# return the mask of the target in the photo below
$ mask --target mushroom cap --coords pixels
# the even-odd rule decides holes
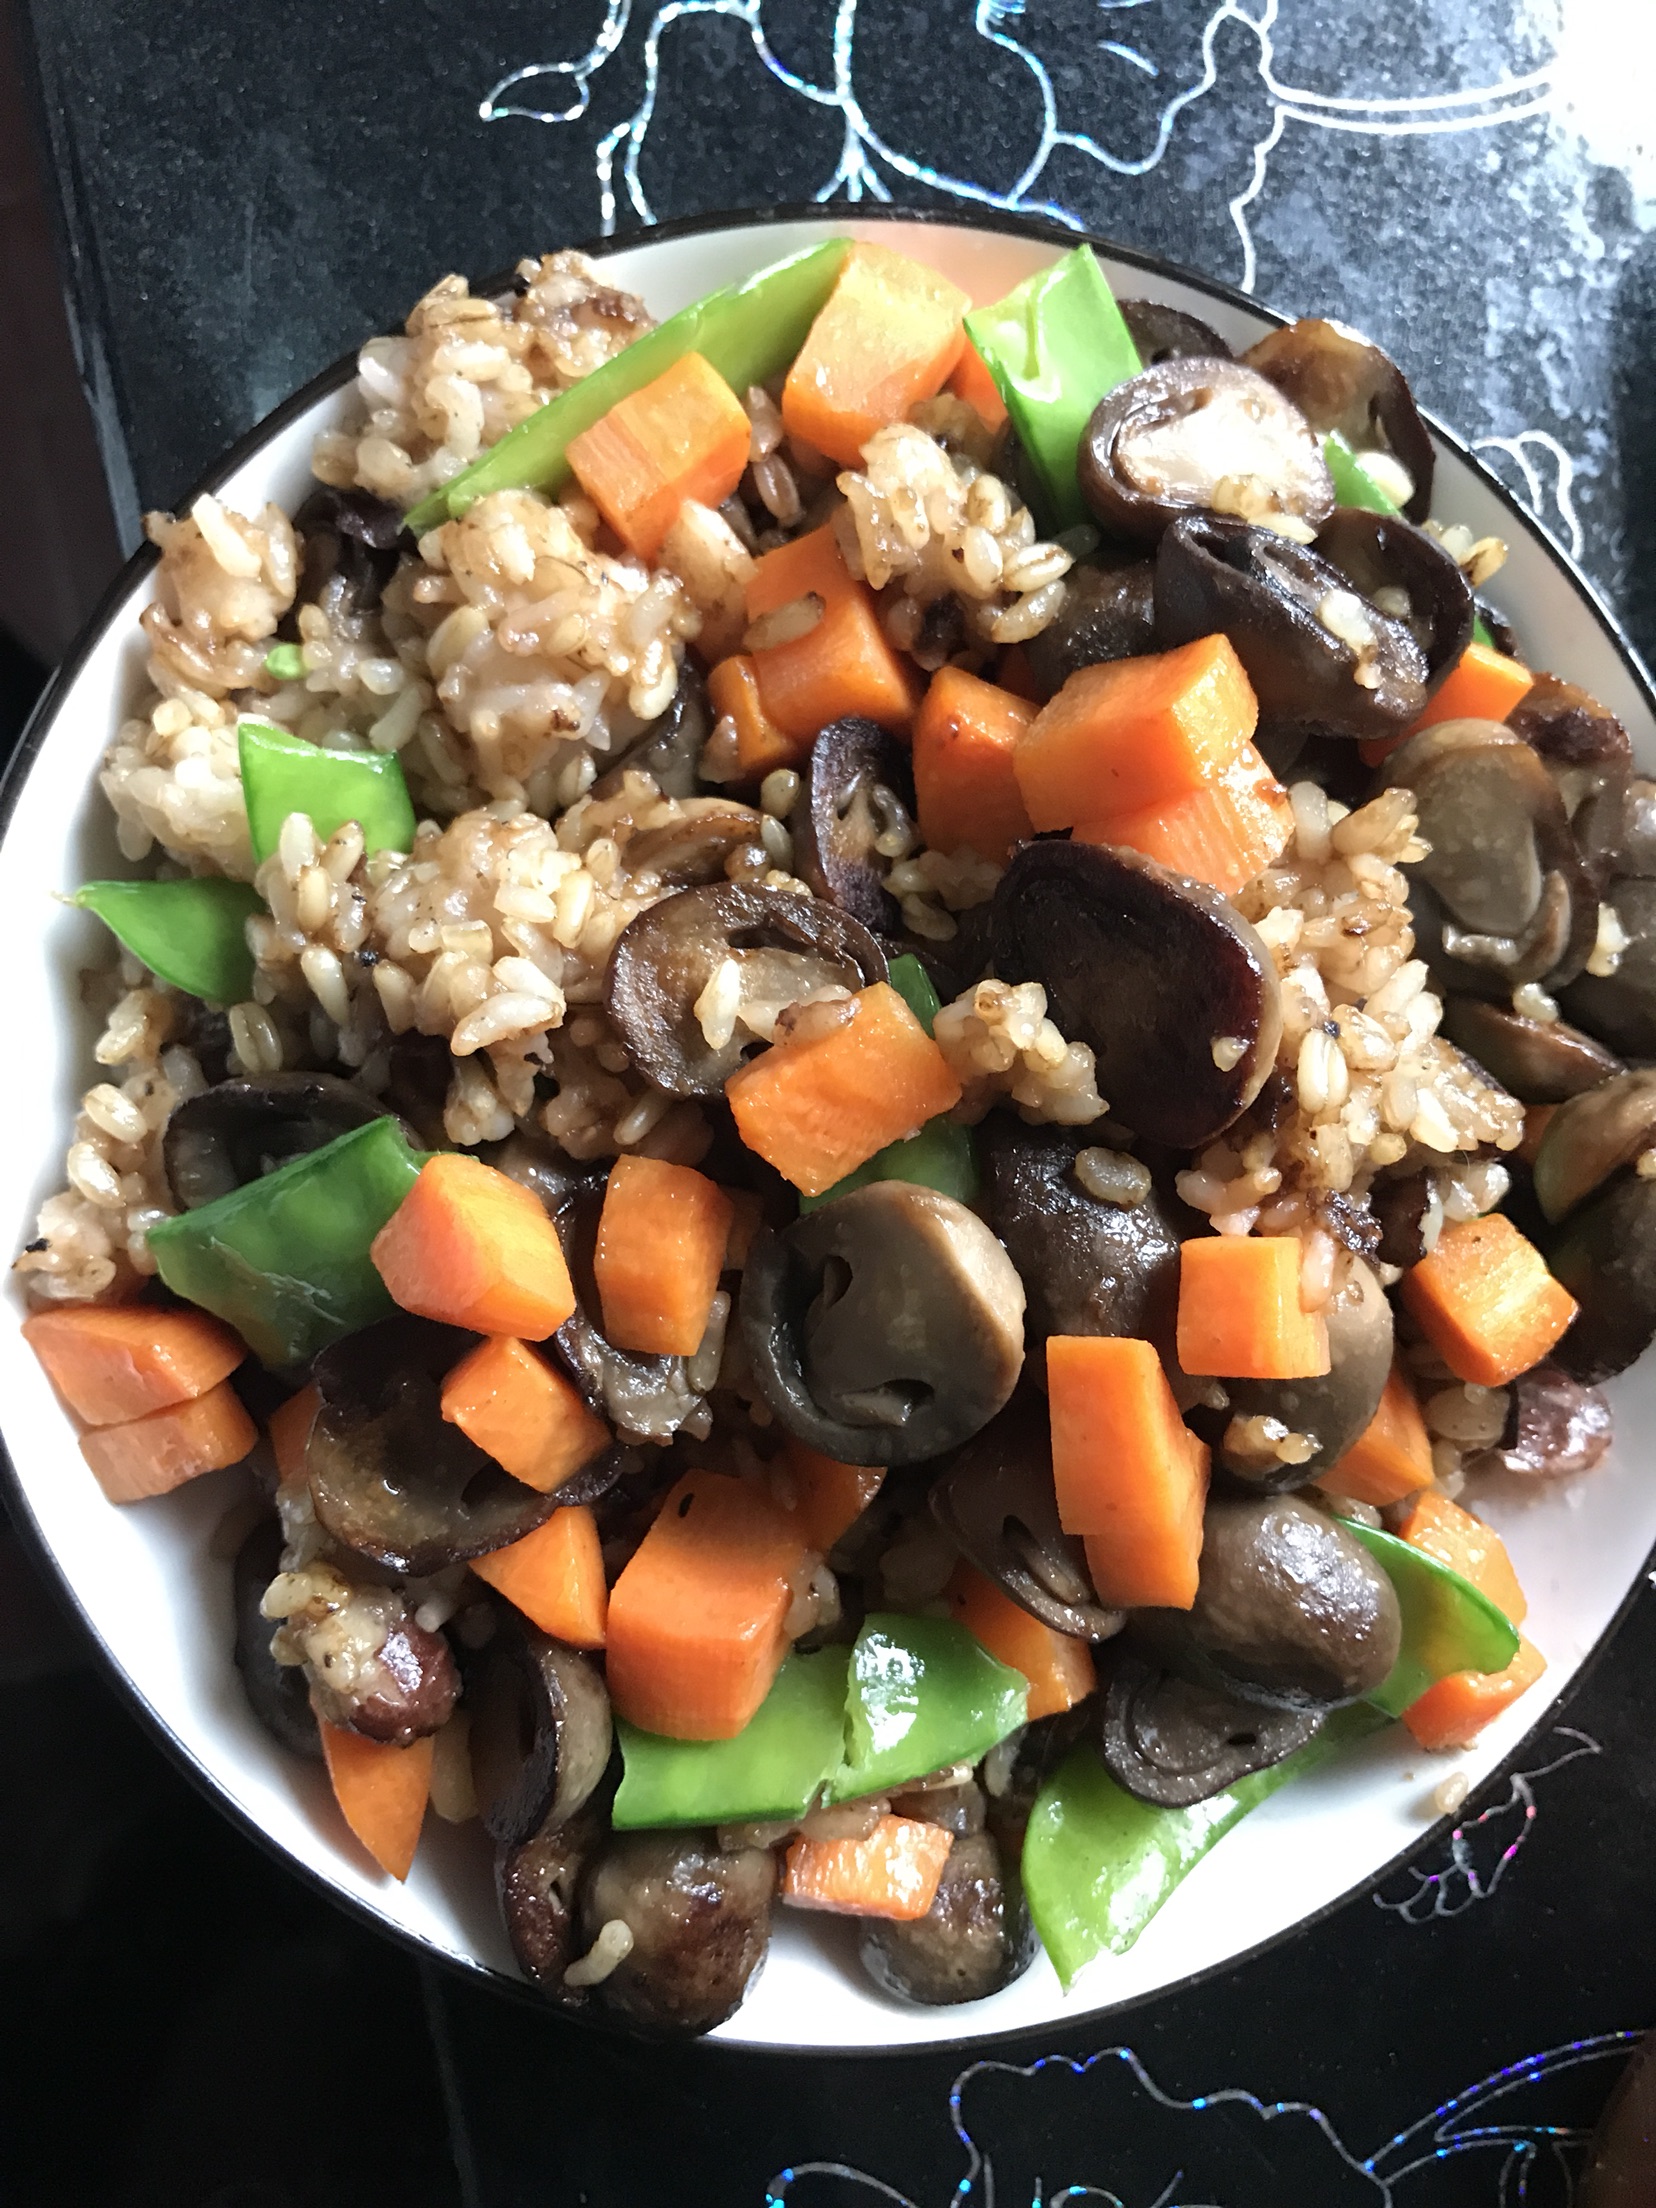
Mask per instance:
[[[589,1946],[607,1923],[620,1921],[632,1932],[632,1950],[594,1990],[598,2005],[642,2030],[682,2036],[710,2031],[735,2011],[767,1950],[776,1877],[774,1857],[765,1849],[722,1850],[710,1832],[687,1830],[613,1834],[589,1865],[579,1902],[581,1940]]]
[[[579,1653],[512,1619],[493,1637],[466,1698],[472,1714],[470,1750],[482,1821],[493,1839],[515,1848],[540,1831],[556,1829],[583,1808],[601,1781],[610,1758],[612,1726],[607,1690],[594,1665]]]
[[[323,1072],[283,1072],[254,1079],[221,1081],[182,1101],[169,1115],[162,1141],[163,1167],[175,1200],[185,1211],[199,1208],[383,1115],[385,1107],[353,1082]]]
[[[1032,1962],[1037,1944],[1017,1878],[1007,1878],[997,1841],[981,1830],[955,1839],[931,1906],[924,1916],[913,1921],[864,1920],[858,1952],[864,1969],[880,1990],[902,2001],[927,2007],[983,1999],[1014,1981]]]
[[[1542,1022],[1518,1014],[1505,1005],[1458,993],[1447,999],[1440,1031],[1513,1095],[1526,1104],[1560,1103],[1589,1090],[1624,1070],[1620,1059],[1583,1031],[1562,1020]]]
[[[1314,1737],[1323,1720],[1322,1712],[1265,1708],[1157,1667],[1124,1647],[1112,1667],[1102,1711],[1101,1753],[1112,1778],[1135,1797],[1161,1807],[1185,1807],[1210,1798],[1251,1773],[1280,1762]]]
[[[1408,471],[1414,490],[1404,510],[1412,521],[1423,523],[1430,511],[1435,452],[1403,372],[1379,346],[1343,324],[1323,318],[1304,318],[1261,339],[1242,356],[1246,362],[1276,385],[1298,407],[1312,427],[1320,432],[1338,431],[1359,451],[1384,445]]]
[[[914,815],[914,796],[907,754],[891,735],[868,719],[849,715],[828,725],[817,735],[802,774],[799,796],[790,818],[794,839],[794,870],[816,897],[876,934],[893,935],[903,926],[900,906],[883,885],[893,861],[876,850],[877,841],[890,830],[895,809]]]
[[[1534,1161],[1534,1191],[1545,1217],[1557,1223],[1616,1173],[1656,1144],[1656,1068],[1624,1070],[1562,1103],[1548,1121]]]

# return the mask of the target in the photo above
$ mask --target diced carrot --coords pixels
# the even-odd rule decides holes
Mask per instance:
[[[997,686],[1012,695],[1038,706],[1042,701],[1042,694],[1027,653],[1021,645],[1014,644],[1001,650],[996,661],[995,676]]]
[[[922,839],[928,846],[949,853],[968,846],[983,858],[1004,865],[1014,844],[1033,834],[1013,765],[1015,751],[1035,715],[1032,705],[961,669],[946,664],[933,676],[915,722],[913,734],[913,771]]]
[[[201,1311],[137,1304],[82,1304],[37,1312],[25,1320],[21,1330],[63,1401],[77,1417],[94,1427],[126,1422],[202,1395],[228,1377],[247,1357],[246,1344],[229,1328]]]
[[[1403,1713],[1403,1722],[1421,1747],[1439,1753],[1465,1748],[1545,1672],[1547,1662],[1535,1645],[1521,1634],[1518,1654],[1504,1670],[1489,1675],[1466,1671],[1449,1674],[1434,1684]]]
[[[889,983],[876,983],[851,1000],[850,1017],[818,1033],[780,1041],[739,1069],[724,1088],[742,1141],[807,1195],[819,1195],[890,1143],[916,1133],[929,1120],[952,1109],[963,1093],[961,1084],[915,1014]]]
[[[686,499],[717,508],[735,491],[750,458],[751,424],[735,394],[701,354],[687,353],[656,379],[620,400],[568,444],[567,459],[576,477],[623,542],[643,559],[653,560]]]
[[[1578,1309],[1575,1300],[1550,1273],[1542,1256],[1504,1214],[1495,1213],[1446,1227],[1431,1254],[1404,1273],[1401,1300],[1455,1376],[1465,1383],[1502,1387],[1545,1357],[1568,1328]]]
[[[81,1451],[110,1502],[127,1503],[166,1493],[202,1474],[241,1462],[258,1439],[257,1427],[227,1379],[201,1395],[124,1423],[91,1428],[80,1437]]]
[[[1257,701],[1228,637],[1218,633],[1168,652],[1085,667],[1073,674],[1038,714],[1016,752],[1015,769],[1029,817],[1039,830],[1063,828],[1156,806],[1218,778],[1239,756],[1257,724]]]
[[[810,1547],[824,1553],[833,1547],[875,1499],[885,1478],[885,1468],[852,1465],[830,1458],[791,1434],[785,1441],[784,1460],[795,1493],[791,1511]]]
[[[1007,409],[992,374],[968,338],[947,383],[947,388],[972,406],[990,430],[997,432],[1007,419]]]
[[[1430,1438],[1412,1385],[1401,1358],[1395,1359],[1371,1423],[1329,1472],[1324,1483],[1332,1492],[1382,1508],[1430,1485],[1434,1476]]]
[[[1297,1236],[1199,1236],[1181,1244],[1176,1356],[1185,1373],[1225,1378],[1288,1379],[1320,1376],[1331,1369],[1327,1327],[1322,1315],[1303,1311],[1300,1299],[1302,1246]]]
[[[599,1536],[593,1512],[587,1506],[572,1504],[557,1508],[545,1522],[515,1543],[471,1559],[471,1569],[542,1631],[571,1646],[592,1649],[605,1646],[608,1596]]]
[[[606,1338],[618,1349],[644,1354],[693,1356],[702,1342],[725,1258],[734,1207],[718,1185],[692,1168],[632,1154],[618,1158],[609,1173],[593,1260]]]
[[[268,1429],[279,1481],[283,1486],[303,1483],[307,1475],[306,1452],[311,1430],[320,1406],[319,1392],[313,1383],[289,1397],[269,1418]]]
[[[1060,1633],[1021,1607],[998,1585],[963,1560],[944,1593],[951,1613],[996,1658],[1024,1675],[1031,1685],[1027,1711],[1030,1721],[1066,1711],[1095,1691],[1098,1678],[1087,1642]]]
[[[1378,765],[1413,732],[1446,721],[1465,718],[1503,722],[1534,685],[1533,671],[1491,647],[1474,641],[1468,644],[1462,656],[1411,728],[1397,736],[1364,740],[1358,746],[1361,759],[1370,766]]]
[[[788,1847],[780,1888],[781,1899],[793,1907],[909,1922],[924,1917],[932,1906],[954,1840],[946,1827],[886,1814],[862,1840],[813,1840],[801,1835]]]
[[[1462,1575],[1498,1606],[1514,1625],[1522,1625],[1527,1615],[1527,1601],[1502,1540],[1494,1529],[1436,1490],[1418,1494],[1398,1530],[1402,1539]]]
[[[861,587],[846,567],[833,523],[827,523],[759,556],[745,590],[746,611],[750,622],[814,593],[826,607],[858,594]]]
[[[919,705],[918,673],[888,640],[866,587],[859,586],[855,594],[836,600],[810,630],[786,642],[767,646],[751,655],[763,711],[776,726],[808,747],[822,728],[842,717],[858,715],[897,735],[907,735]]]
[[[1251,741],[1216,778],[1160,803],[1074,826],[1076,841],[1118,845],[1135,850],[1182,874],[1231,895],[1271,864],[1285,849],[1294,831],[1293,807],[1287,793]]]
[[[918,401],[936,395],[953,369],[965,342],[962,318],[971,300],[938,272],[875,243],[859,242],[849,252],[832,294],[819,313],[784,383],[780,407],[787,430],[846,467],[859,466],[862,446],[882,426],[903,419]]]
[[[740,1732],[765,1699],[787,1650],[784,1626],[807,1545],[797,1524],[753,1483],[709,1472],[691,1472],[670,1491],[657,1518],[611,1590],[607,1628],[606,1675],[611,1699],[619,1714],[647,1731],[679,1739],[726,1739]]]
[[[728,717],[736,730],[738,779],[744,782],[758,782],[775,768],[796,765],[808,752],[812,738],[789,735],[769,717],[761,700],[753,657],[740,653],[716,662],[708,674],[709,699],[716,718]]]
[[[407,1879],[423,1825],[434,1753],[434,1735],[424,1735],[405,1747],[373,1740],[320,1718],[318,1722],[329,1781],[347,1826],[379,1866],[399,1882]]]
[[[1156,1350],[1150,1343],[1126,1337],[1051,1337],[1047,1344],[1047,1372],[1054,1480],[1061,1523],[1066,1531],[1082,1535],[1099,1600],[1108,1605],[1189,1608],[1196,1596],[1210,1451],[1184,1426]]]
[[[1533,1166],[1548,1123],[1559,1108],[1557,1104],[1538,1104],[1525,1107],[1523,1137],[1517,1147],[1516,1155],[1526,1163]]]
[[[537,1197],[506,1175],[467,1154],[446,1151],[428,1159],[414,1185],[370,1247],[372,1259],[394,1301],[407,1311],[472,1331],[540,1340],[554,1332],[575,1311],[576,1299],[557,1234]]]
[[[569,1380],[536,1351],[514,1336],[488,1337],[465,1354],[446,1374],[441,1393],[441,1414],[514,1477],[543,1493],[550,1493],[611,1446],[612,1434]]]

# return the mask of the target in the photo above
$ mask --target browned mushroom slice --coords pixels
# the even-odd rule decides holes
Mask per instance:
[[[736,2010],[766,1953],[776,1881],[775,1859],[764,1848],[721,1849],[711,1832],[687,1831],[615,1834],[590,1866],[581,1895],[578,1921],[585,1952],[602,1956],[605,1940],[619,1960],[594,1985],[594,2000],[603,2009],[644,2031],[678,2035],[709,2032]]]
[[[602,1679],[588,1658],[513,1620],[491,1642],[474,1684],[468,1684],[467,1707],[471,1712],[470,1755],[480,1814],[489,1835],[509,1846],[519,1845],[537,1831],[554,1829],[575,1815],[594,1794],[609,1760],[613,1732],[608,1697]]]
[[[545,1520],[563,1496],[543,1495],[507,1473],[441,1415],[441,1380],[477,1338],[458,1330],[404,1315],[356,1333],[321,1354],[312,1371],[321,1400],[306,1453],[315,1517],[337,1540],[375,1562],[412,1576],[425,1576],[522,1538]]]
[[[495,1875],[502,1916],[515,1956],[526,1977],[562,2007],[577,2008],[586,2004],[586,1990],[565,1988],[564,1973],[579,1955],[578,1896],[582,1873],[606,1836],[602,1816],[590,1806],[573,1819],[550,1826],[518,1846],[503,1846],[497,1849]]]
[[[864,1921],[859,1948],[861,1964],[875,1984],[898,2000],[925,2006],[950,2005],[983,1999],[1013,1982],[1031,1964],[1038,1946],[1015,1872],[1009,1872],[996,1838],[982,1831],[957,1838],[945,1863],[934,1900],[923,1918],[904,1922],[874,1919]]]
[[[763,1231],[751,1248],[742,1283],[741,1319],[750,1365],[772,1411],[787,1429],[839,1461],[869,1465],[909,1464],[935,1457],[979,1431],[1009,1400],[1023,1363],[1024,1288],[1009,1258],[982,1221],[961,1203],[915,1183],[874,1183],[824,1205],[778,1235]]]
[[[238,1550],[233,1567],[234,1661],[251,1709],[269,1734],[287,1751],[318,1762],[323,1754],[316,1719],[310,1705],[304,1667],[279,1663],[270,1649],[274,1626],[261,1607],[266,1589],[279,1570],[284,1544],[279,1522],[273,1516],[257,1521]]]
[[[1252,1772],[1269,1768],[1311,1741],[1323,1723],[1323,1712],[1269,1709],[1193,1683],[1124,1652],[1112,1666],[1102,1717],[1101,1751],[1110,1774],[1129,1794],[1160,1807],[1185,1807],[1213,1797]]]
[[[353,1083],[321,1072],[295,1072],[218,1083],[179,1103],[169,1116],[163,1137],[163,1166],[175,1199],[183,1209],[197,1209],[385,1114],[383,1105]]]
[[[623,930],[612,951],[605,987],[606,1010],[637,1063],[659,1087],[674,1095],[720,1095],[726,1080],[774,1029],[775,1018],[786,1006],[833,988],[853,993],[887,976],[885,956],[865,927],[830,904],[795,893],[727,884],[683,891],[646,909]],[[702,1000],[718,975],[731,1001],[714,1006]]]
[[[1472,592],[1459,565],[1439,541],[1402,518],[1355,508],[1339,508],[1317,534],[1315,552],[1345,576],[1354,591],[1379,611],[1405,625],[1425,657],[1427,694],[1434,692],[1457,663],[1473,635],[1475,612]]]
[[[1559,998],[1570,1019],[1625,1056],[1639,1058],[1656,1057],[1656,872],[1649,876],[1628,877],[1612,883],[1607,900],[1626,941],[1613,972],[1607,975],[1579,973]]]
[[[1298,410],[1273,385],[1244,365],[1212,358],[1174,358],[1128,379],[1102,398],[1082,433],[1077,456],[1079,490],[1086,505],[1108,532],[1153,543],[1181,515],[1212,510],[1293,516],[1317,526],[1334,510],[1334,491],[1318,440]]]
[[[1092,565],[1074,567],[1066,579],[1066,593],[1054,619],[1024,647],[1035,685],[1043,697],[1053,697],[1070,675],[1088,665],[1149,654],[1155,650],[1154,597],[1154,563],[1143,557],[1113,569]]]
[[[402,1590],[354,1576],[339,1561],[322,1555],[279,1575],[265,1593],[266,1614],[281,1620],[273,1646],[278,1658],[300,1669],[315,1711],[321,1719],[378,1741],[402,1747],[443,1727],[452,1712],[461,1684],[447,1641],[420,1624]]]
[[[1258,1094],[1274,1064],[1281,1031],[1280,993],[1273,961],[1255,931],[1220,895],[1128,850],[1043,839],[1021,846],[997,889],[991,914],[997,968],[1009,982],[1037,981],[1045,989],[1052,1018],[1065,1036],[1094,1050],[1099,1091],[1109,1098],[1112,1116],[1139,1134],[1181,1149],[1197,1148],[1230,1124]]]
[[[1468,1472],[1502,1471],[1525,1477],[1568,1477],[1593,1468],[1607,1452],[1613,1440],[1613,1419],[1608,1403],[1599,1388],[1584,1384],[1547,1362],[1520,1376],[1510,1387],[1511,1408],[1501,1442],[1467,1460]]]
[[[1403,373],[1378,346],[1340,323],[1308,317],[1266,336],[1247,351],[1243,360],[1285,392],[1317,432],[1339,431],[1358,452],[1388,450],[1408,475],[1412,494],[1401,502],[1410,520],[1422,523],[1430,512],[1435,452]]]
[[[1617,875],[1647,870],[1627,863],[1627,844],[1638,837],[1642,812],[1634,796],[1632,745],[1626,729],[1608,709],[1580,687],[1542,671],[1507,718],[1507,724],[1537,751],[1557,783],[1577,842],[1600,887]]]
[[[1322,1480],[1368,1426],[1377,1411],[1393,1358],[1392,1308],[1376,1276],[1367,1264],[1353,1259],[1345,1281],[1325,1309],[1331,1369],[1322,1377],[1296,1380],[1235,1380],[1225,1383],[1230,1405],[1219,1452],[1226,1469],[1253,1489],[1268,1492],[1298,1488]]]
[[[294,529],[303,547],[301,570],[293,605],[283,617],[276,634],[285,641],[298,640],[300,607],[321,605],[335,624],[372,612],[381,602],[385,587],[396,570],[406,537],[402,512],[389,502],[365,490],[318,486],[307,496],[294,515]]]
[[[1183,519],[1163,537],[1156,560],[1155,603],[1158,644],[1173,647],[1221,631],[1229,638],[1258,697],[1262,729],[1273,742],[1289,730],[1370,739],[1396,734],[1419,716],[1427,699],[1427,658],[1404,621],[1390,617],[1355,592],[1347,576],[1316,552],[1249,523],[1208,515]]]
[[[907,755],[891,736],[872,722],[852,715],[830,724],[817,735],[801,778],[799,798],[791,817],[796,871],[815,895],[876,934],[895,934],[903,924],[900,908],[883,884],[894,858],[877,847],[907,827],[915,809]]]
[[[680,800],[676,819],[639,830],[626,844],[626,864],[633,877],[651,876],[670,886],[714,884],[725,879],[728,862],[743,852],[754,853],[754,866],[766,865],[762,843],[763,814],[723,797],[705,796]]]
[[[1656,1336],[1656,1182],[1630,1176],[1615,1181],[1571,1216],[1547,1251],[1549,1269],[1578,1302],[1578,1313],[1554,1352],[1554,1362],[1571,1378],[1592,1385],[1613,1377],[1635,1363]]]
[[[1612,1176],[1656,1146],[1656,1069],[1622,1070],[1596,1086],[1565,1101],[1549,1119],[1534,1161],[1534,1191],[1546,1219],[1557,1223]]]
[[[1147,368],[1175,358],[1229,359],[1233,357],[1231,347],[1210,325],[1195,316],[1160,302],[1147,299],[1121,299],[1118,303],[1143,365]]]
[[[626,772],[648,773],[663,798],[688,799],[700,792],[699,763],[711,733],[713,720],[704,677],[688,658],[680,667],[678,683],[668,708],[593,785],[593,795],[601,800],[618,793]]]
[[[1589,1090],[1622,1070],[1621,1061],[1590,1036],[1561,1020],[1539,1022],[1483,999],[1456,994],[1447,1000],[1441,1031],[1500,1084],[1526,1104],[1558,1103]]]

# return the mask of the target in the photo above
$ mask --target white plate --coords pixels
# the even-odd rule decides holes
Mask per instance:
[[[1099,1960],[1065,1998],[1045,1958],[993,2000],[959,2009],[909,2010],[888,2002],[861,1979],[843,1929],[780,1913],[768,1966],[720,2038],[735,2045],[806,2050],[938,2045],[1075,2021],[1217,1967],[1290,1930],[1376,1877],[1427,1830],[1421,1804],[1439,1778],[1459,1767],[1477,1784],[1538,1725],[1610,1625],[1656,1542],[1656,1490],[1644,1441],[1656,1419],[1656,1359],[1611,1388],[1622,1443],[1581,1481],[1478,1498],[1507,1541],[1532,1604],[1528,1630],[1551,1661],[1545,1679],[1463,1757],[1426,1758],[1397,1727],[1342,1763],[1286,1788],[1242,1823],[1190,1876],[1127,1956]],[[344,1902],[447,1962],[517,1983],[480,1832],[432,1821],[406,1887],[382,1877],[343,1831],[320,1773],[282,1754],[250,1715],[232,1667],[228,1566],[212,1557],[209,1540],[244,1475],[215,1474],[168,1498],[125,1509],[107,1505],[82,1462],[69,1424],[13,1324],[0,1325],[0,1420],[25,1509],[70,1595],[143,1711],[222,1803]],[[77,970],[108,953],[98,922],[53,900],[88,878],[122,872],[109,813],[92,780],[102,752],[144,683],[138,612],[151,593],[148,561],[130,569],[45,701],[9,784],[0,858],[0,937],[13,943],[14,1071],[0,1158],[0,1239],[15,1249],[30,1235],[37,1203],[61,1183],[62,1154],[79,1094],[93,1076],[89,1029],[78,1011]],[[1492,479],[1440,437],[1435,513],[1507,539],[1512,555],[1490,593],[1535,662],[1582,683],[1623,719],[1646,768],[1656,767],[1656,724],[1649,689],[1586,585]],[[804,245],[844,232],[868,235],[936,264],[986,303],[1053,257],[1052,238],[1010,226],[809,218],[685,229],[605,253],[607,269],[661,316]],[[340,378],[283,408],[214,481],[221,496],[246,513],[273,497],[292,511],[306,491],[311,440],[344,410]],[[1100,251],[1117,291],[1184,306],[1244,345],[1269,325],[1251,304],[1150,265]]]

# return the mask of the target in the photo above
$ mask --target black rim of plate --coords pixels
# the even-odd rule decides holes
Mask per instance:
[[[523,1979],[472,1957],[456,1955],[382,1915],[372,1904],[343,1892],[325,1872],[295,1857],[228,1794],[216,1775],[166,1723],[111,1651],[41,1530],[0,1432],[0,1457],[12,1520],[47,1581],[78,1622],[104,1670],[152,1736],[198,1789],[262,1850],[358,1920],[426,1960],[514,1997],[544,2016],[636,2043],[635,2036],[605,2019],[563,2016]],[[1172,281],[1262,321],[1283,325],[1289,319],[1239,289],[1097,233],[1011,212],[810,203],[687,216],[579,246],[593,257],[732,230],[812,223],[833,230],[885,223],[1008,234],[1065,250],[1084,242],[1114,261]],[[707,2050],[733,2059],[758,2054],[827,2060],[937,2055],[993,2046],[1022,2047],[1130,2013],[1248,1966],[1319,1925],[1353,1900],[1378,1888],[1442,1837],[1454,1817],[1438,1817],[1393,1857],[1316,1910],[1247,1947],[1144,1992],[1059,2012],[1049,2022],[985,2034],[914,2041],[870,2039],[851,2048],[706,2040]],[[146,544],[127,560],[41,694],[0,782],[0,845],[5,839],[20,792],[91,652],[123,613],[159,555]],[[1432,438],[1475,476],[1584,602],[1656,721],[1656,686],[1621,624],[1570,554],[1465,441],[1428,413]],[[320,372],[237,440],[181,503],[217,489],[273,437],[352,379],[354,352]],[[1479,1787],[1508,1776],[1542,1727],[1557,1721],[1607,1654],[1656,1559],[1653,1547],[1612,1617],[1556,1702],[1550,1704]],[[506,289],[504,278],[483,288]]]

